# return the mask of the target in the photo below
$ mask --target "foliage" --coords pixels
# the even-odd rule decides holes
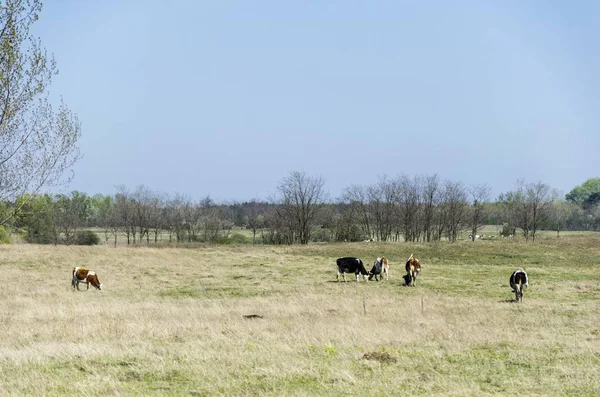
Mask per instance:
[[[78,231],[75,233],[74,242],[75,245],[99,245],[100,239],[98,235],[92,231],[88,230]]]
[[[0,110],[0,183],[0,199],[14,199],[21,195],[20,205],[25,205],[26,192],[36,193],[44,186],[56,186],[69,182],[71,175],[63,176],[80,157],[77,143],[81,133],[81,126],[77,116],[72,113],[64,103],[59,104],[58,112],[54,111],[48,100],[48,89],[52,78],[58,71],[54,59],[48,56],[39,39],[30,34],[31,27],[38,19],[42,6],[40,0],[20,1],[10,1],[0,3]],[[0,224],[4,224],[15,212],[11,212],[8,217],[0,218]]]
[[[573,189],[565,196],[566,200],[572,202],[581,206],[586,209],[599,204],[600,202],[600,178],[590,178],[582,184],[577,186]]]
[[[253,242],[251,239],[239,233],[233,233],[227,238],[232,242],[230,243],[239,244],[252,244]]]
[[[6,230],[4,226],[0,225],[0,244],[7,244],[11,242],[10,233]]]
[[[52,214],[53,208],[53,200],[51,196],[47,194],[43,195],[28,195],[20,196],[17,200],[17,206],[19,209],[15,216],[15,226],[27,230],[24,239],[26,242],[40,244],[56,244],[58,241],[58,235]]]

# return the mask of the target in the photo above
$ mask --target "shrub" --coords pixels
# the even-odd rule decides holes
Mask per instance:
[[[239,244],[252,244],[252,239],[241,234],[237,233],[233,233],[229,238],[230,239],[232,243]]]
[[[219,237],[215,242],[215,243],[220,245],[237,244],[251,244],[252,242],[253,241],[249,238],[241,234],[237,233],[233,233],[231,236],[227,237]]]
[[[11,242],[10,233],[2,226],[0,226],[0,244],[7,244]]]
[[[84,231],[78,231],[75,236],[74,244],[79,245],[98,245],[100,241],[100,239],[98,235],[92,231],[86,230]]]

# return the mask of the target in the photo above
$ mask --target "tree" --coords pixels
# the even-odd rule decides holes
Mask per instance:
[[[500,195],[498,200],[506,210],[505,215],[510,225],[513,225],[521,228],[526,241],[531,237],[535,242],[535,235],[538,229],[549,221],[552,213],[552,205],[555,195],[549,186],[541,182],[527,184],[522,180],[517,181],[517,189]]]
[[[442,202],[441,207],[444,214],[443,218],[445,221],[445,228],[450,242],[454,242],[457,240],[459,228],[464,219],[465,210],[467,207],[467,194],[466,189],[461,182],[446,181],[443,186]]]
[[[357,185],[353,185],[343,190],[341,201],[348,204],[348,209],[353,214],[355,213],[361,227],[362,232],[365,236],[370,238],[373,237],[372,216],[367,198],[367,189]]]
[[[469,218],[471,233],[471,240],[475,242],[475,237],[477,234],[478,229],[483,223],[485,216],[485,210],[484,203],[489,200],[490,190],[491,190],[489,186],[485,184],[479,184],[471,187],[469,191],[472,200],[472,204]]]
[[[284,220],[289,226],[294,234],[294,240],[302,244],[308,244],[312,231],[314,218],[317,212],[324,199],[325,194],[323,189],[324,183],[322,178],[311,177],[302,172],[294,171],[280,182],[278,189],[280,196],[279,205],[277,209],[278,216]]]
[[[61,241],[68,245],[75,243],[75,239],[77,234],[77,229],[84,225],[89,214],[90,204],[90,199],[85,193],[81,193],[77,191],[73,191],[70,196],[62,195],[56,195],[52,208],[52,213],[56,230],[55,235],[61,237]]]
[[[526,191],[526,202],[529,208],[531,215],[531,228],[530,226],[532,241],[534,243],[536,233],[538,229],[549,221],[552,214],[552,206],[555,196],[550,186],[540,182],[528,184]]]
[[[0,3],[0,200],[12,200],[19,196],[25,199],[25,192],[37,193],[43,187],[50,187],[67,183],[73,175],[63,176],[80,157],[77,144],[81,133],[81,125],[76,115],[72,113],[62,101],[56,113],[48,100],[48,89],[52,78],[58,71],[53,57],[48,56],[39,39],[35,39],[30,33],[30,27],[38,18],[43,6],[39,0],[9,0]],[[0,224],[6,223],[9,217],[14,215],[20,209],[16,205],[11,213],[0,220]],[[19,205],[25,205],[26,201],[20,200]]]
[[[131,244],[131,239],[132,235],[135,231],[135,227],[133,221],[134,216],[133,213],[133,206],[131,202],[131,195],[125,186],[120,185],[116,187],[118,192],[115,196],[114,201],[114,208],[115,220],[121,231],[127,238],[127,245]],[[135,243],[135,236],[134,241]]]
[[[432,176],[428,176],[424,177],[422,194],[423,196],[421,200],[423,204],[423,208],[422,225],[424,234],[423,238],[428,242],[432,241],[433,233],[433,225],[435,213],[435,210],[439,202],[439,183],[437,173]]]
[[[581,185],[577,186],[570,192],[565,196],[566,200],[581,206],[585,210],[591,209],[596,206],[600,204],[600,178],[590,178]]]
[[[257,230],[264,227],[264,218],[263,214],[259,210],[259,203],[254,199],[248,203],[247,208],[247,213],[245,217],[245,222],[250,230],[252,231],[253,236],[252,240],[254,245],[255,243]]]

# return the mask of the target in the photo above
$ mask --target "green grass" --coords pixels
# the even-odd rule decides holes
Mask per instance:
[[[573,235],[556,238],[547,235],[530,245],[519,239],[429,244],[381,243],[316,244],[307,246],[200,246],[195,248],[121,247],[64,247],[24,245],[0,245],[0,312],[0,395],[198,395],[302,396],[375,395],[566,395],[589,396],[600,395],[600,332],[598,304],[600,296],[600,238],[596,235]],[[352,255],[361,257],[369,267],[376,256],[385,255],[391,262],[391,281],[336,283],[335,258]],[[71,292],[69,274],[76,263],[97,271],[105,291]],[[531,282],[522,303],[516,303],[508,285],[509,274],[517,267],[526,268]],[[402,286],[403,262],[413,253],[424,265],[416,288]]]

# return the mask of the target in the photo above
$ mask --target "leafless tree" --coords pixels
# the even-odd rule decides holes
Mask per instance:
[[[359,224],[364,235],[369,238],[373,238],[374,234],[372,226],[373,222],[369,204],[367,191],[368,189],[358,185],[353,185],[343,190],[342,197],[342,201],[348,204],[348,211],[356,215],[359,220]]]
[[[248,227],[252,232],[253,236],[252,240],[254,245],[256,242],[256,234],[258,230],[264,227],[264,216],[261,212],[259,208],[259,203],[254,199],[248,203],[247,207],[247,211],[245,217],[245,221]]]
[[[0,4],[0,200],[13,200],[19,196],[24,197],[25,192],[37,192],[43,187],[57,186],[69,182],[72,175],[64,175],[80,157],[77,144],[81,133],[81,125],[76,115],[72,113],[63,102],[55,113],[48,100],[48,90],[52,77],[58,72],[54,58],[48,56],[39,39],[34,38],[30,33],[31,26],[38,19],[42,6],[40,0],[20,1],[12,0]],[[6,223],[19,208],[15,208],[12,212],[0,219],[0,224]],[[26,204],[24,200],[19,200],[21,206]]]
[[[117,191],[114,202],[115,208],[115,213],[121,232],[126,236],[128,245],[131,244],[131,240],[132,236],[135,231],[133,208],[131,201],[131,194],[125,186],[121,185],[117,187]]]
[[[422,227],[420,223],[420,216],[422,192],[422,183],[419,177],[410,178],[403,174],[399,179],[399,202],[401,217],[401,223],[405,241],[415,242],[419,240]]]
[[[133,215],[133,242],[136,243],[136,235],[140,236],[138,240],[141,243],[145,235],[148,244],[149,242],[149,232],[150,204],[153,193],[149,188],[143,185],[139,185],[131,196],[131,203]]]
[[[442,210],[444,214],[443,218],[445,221],[445,228],[449,241],[454,243],[457,239],[461,224],[464,220],[465,211],[467,206],[467,194],[464,186],[461,182],[447,181],[444,184],[443,189]]]
[[[439,194],[440,192],[438,176],[434,174],[435,175],[423,177],[423,182],[422,199],[421,199],[423,211],[422,218],[423,236],[424,240],[428,242],[432,241],[433,234],[433,225],[435,217],[435,211],[440,201]]]
[[[397,193],[397,182],[393,180],[388,180],[385,175],[379,179],[378,183],[367,188],[367,196],[369,200],[370,211],[374,220],[373,227],[376,239],[382,241],[386,241],[391,238],[392,234],[393,226],[396,221],[395,215],[396,213]]]
[[[153,232],[153,237],[154,243],[157,243],[162,230],[165,225],[166,217],[166,211],[165,207],[166,205],[167,195],[163,193],[157,192],[152,192],[148,202],[149,209],[148,218],[148,225],[149,229]]]
[[[323,202],[325,198],[325,193],[323,189],[324,183],[323,179],[319,177],[311,177],[302,172],[294,171],[282,180],[277,188],[279,193],[278,208],[278,215],[286,221],[291,227],[295,235],[293,239],[302,244],[308,244],[312,231],[314,219],[319,207]]]
[[[552,214],[552,205],[556,196],[549,185],[540,182],[538,182],[527,185],[526,192],[526,201],[529,207],[529,211],[531,212],[531,228],[530,226],[532,242],[535,242],[535,235],[540,227],[548,223]]]
[[[471,204],[468,221],[469,221],[471,233],[471,240],[474,241],[477,234],[478,230],[483,224],[485,216],[485,204],[489,199],[491,188],[486,184],[479,184],[471,187],[469,190],[471,200]]]

